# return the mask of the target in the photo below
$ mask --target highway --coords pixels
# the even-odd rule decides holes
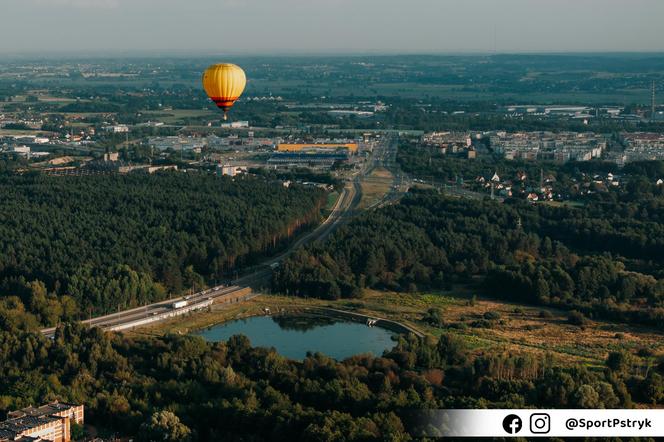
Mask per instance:
[[[120,330],[125,328],[124,326],[139,322],[148,318],[161,319],[168,319],[164,316],[172,317],[195,310],[209,307],[210,303],[223,296],[232,294],[240,291],[245,288],[237,285],[229,286],[225,286],[221,285],[194,294],[185,298],[181,297],[165,300],[160,302],[86,320],[82,321],[82,324],[94,327],[99,327],[105,330]],[[187,306],[179,309],[173,308],[173,303],[184,300],[187,302]],[[47,336],[52,337],[55,332],[55,327],[40,330]]]
[[[173,298],[155,303],[85,320],[81,322],[91,327],[99,327],[104,330],[113,331],[125,330],[150,324],[194,311],[209,308],[213,303],[226,302],[239,302],[258,295],[248,293],[250,287],[268,282],[274,268],[292,253],[299,248],[314,241],[323,240],[332,232],[352,216],[361,199],[361,179],[377,164],[370,160],[347,181],[328,217],[314,230],[300,237],[285,251],[278,255],[267,260],[259,265],[246,270],[246,273],[237,278],[228,286],[221,285],[195,293],[189,296]],[[40,330],[48,337],[53,337],[56,329],[52,327]],[[176,308],[175,303],[185,301],[187,305]],[[375,154],[381,155],[385,148],[377,149]]]
[[[378,167],[384,167],[392,174],[393,178],[389,191],[380,199],[372,204],[367,209],[379,208],[397,201],[407,192],[410,180],[404,175],[397,163],[398,137],[391,137],[386,140],[386,143],[377,148],[370,166],[370,171]]]

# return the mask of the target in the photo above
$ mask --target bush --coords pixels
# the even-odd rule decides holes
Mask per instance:
[[[653,353],[652,349],[646,348],[647,347],[642,347],[638,349],[637,354],[639,357],[646,358],[653,356],[654,353]]]
[[[619,373],[627,373],[634,364],[634,360],[633,355],[625,351],[617,351],[609,353],[606,361],[606,365],[611,371]]]
[[[523,327],[523,330],[527,331],[531,331],[543,329],[541,325],[530,324]]]
[[[83,439],[86,435],[86,433],[85,429],[83,425],[80,425],[75,422],[71,422],[70,427],[71,436],[72,440],[79,440]]]
[[[493,327],[493,323],[490,321],[482,319],[482,320],[473,321],[470,325],[471,327],[476,328],[489,328],[489,329]]]
[[[427,312],[423,319],[423,321],[433,326],[440,327],[444,326],[445,322],[444,323],[443,312],[440,308],[430,308]]]
[[[501,317],[500,313],[498,312],[493,311],[489,311],[484,313],[483,318],[487,320],[499,320]]]
[[[455,323],[449,324],[448,328],[460,330],[467,330],[469,325],[463,322],[457,322]]]
[[[581,312],[574,310],[569,313],[568,319],[568,323],[578,326],[583,326],[587,323],[587,319],[586,318]]]
[[[644,398],[647,402],[653,404],[653,405],[660,404],[664,401],[664,381],[661,375],[651,372],[646,379],[642,382],[641,388],[643,392]]]

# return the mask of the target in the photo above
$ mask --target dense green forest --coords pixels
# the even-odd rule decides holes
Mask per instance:
[[[510,300],[582,311],[585,315],[651,324],[660,327],[664,318],[664,282],[660,274],[664,251],[662,224],[658,222],[663,200],[645,192],[637,202],[622,201],[620,197],[612,203],[606,201],[579,207],[534,206],[518,200],[509,200],[504,204],[492,201],[465,200],[440,195],[433,191],[415,191],[406,196],[399,204],[365,214],[340,229],[324,244],[312,245],[296,253],[279,268],[274,277],[275,289],[288,294],[332,299],[360,296],[365,287],[402,291],[448,288],[453,284],[462,283],[482,288],[482,292]],[[646,214],[639,207],[651,209]]]
[[[24,327],[46,324],[142,304],[228,277],[227,273],[277,250],[296,232],[318,222],[327,197],[322,191],[295,185],[285,188],[277,182],[261,178],[219,178],[202,174],[167,173],[150,176],[146,175],[71,177],[51,177],[35,174],[21,176],[10,174],[0,175],[0,288],[0,323],[20,324]]]
[[[301,361],[287,360],[271,349],[253,348],[245,337],[235,336],[226,342],[206,343],[199,336],[168,336],[160,338],[131,338],[74,325],[60,326],[54,340],[23,332],[0,332],[0,410],[4,411],[53,399],[86,404],[86,421],[103,432],[135,437],[139,441],[284,440],[321,441],[411,440],[408,415],[419,409],[499,407],[510,408],[532,407],[587,408],[631,407],[634,402],[664,404],[662,366],[644,370],[633,356],[620,352],[610,353],[604,370],[590,370],[581,366],[566,368],[555,366],[547,355],[533,356],[505,353],[479,354],[467,348],[461,339],[444,333],[438,342],[403,336],[395,348],[381,357],[361,355],[339,362],[316,353]]]

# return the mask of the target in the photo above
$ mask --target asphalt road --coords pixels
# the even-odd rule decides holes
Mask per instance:
[[[180,301],[184,299],[183,297],[178,297],[152,304],[97,317],[82,321],[83,324],[104,329],[110,329],[125,324],[156,316],[174,310],[172,306],[174,302]],[[244,288],[239,286],[225,286],[221,285],[194,294],[185,298],[189,306],[208,300],[212,300],[220,296],[236,292]],[[47,336],[52,337],[55,331],[55,327],[40,330]]]

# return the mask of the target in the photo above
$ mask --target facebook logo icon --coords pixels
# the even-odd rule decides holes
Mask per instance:
[[[514,414],[510,414],[504,418],[502,425],[505,431],[509,434],[517,434],[521,430],[522,426],[522,421],[520,417]]]

